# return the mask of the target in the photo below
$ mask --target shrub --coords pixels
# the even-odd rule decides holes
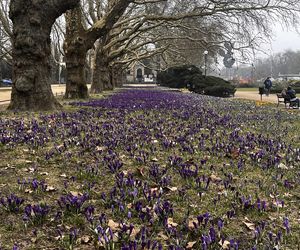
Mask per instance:
[[[196,93],[221,97],[226,97],[234,95],[236,89],[231,83],[221,78],[212,76],[203,76],[203,75],[199,68],[193,65],[186,65],[170,68],[164,72],[160,72],[158,75],[158,82],[163,86],[174,88],[181,88],[188,87],[192,91]]]
[[[190,65],[185,65],[181,66],[178,66],[170,68],[163,72],[159,72],[157,78],[158,83],[163,86],[166,86],[172,88],[182,88],[186,87],[187,83],[191,81],[192,78],[196,75],[202,75],[202,73],[196,66]]]
[[[204,90],[204,94],[214,96],[222,97],[226,97],[233,96],[236,90],[235,89],[233,86],[218,85],[214,85],[216,86],[206,87]]]

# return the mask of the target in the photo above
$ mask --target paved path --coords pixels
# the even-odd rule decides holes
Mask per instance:
[[[9,102],[11,98],[11,87],[1,87],[0,90],[0,105],[3,104],[9,104]],[[65,91],[65,85],[51,85],[52,90],[55,96],[59,95],[63,95]]]
[[[260,101],[261,100],[261,96],[258,94],[258,90],[257,92],[253,91],[236,91],[234,98],[244,99]],[[276,94],[270,94],[269,96],[263,95],[262,97],[262,101],[274,103],[278,103],[277,97]]]
[[[234,98],[253,100],[260,100],[260,95],[255,91],[237,91]],[[5,88],[0,88],[0,104],[9,104],[9,102],[11,95],[11,87],[3,87]],[[65,91],[65,85],[51,85],[54,95],[63,95]],[[135,88],[144,87],[157,87],[157,85],[155,84],[125,84],[124,83],[123,88],[128,88],[137,87]],[[277,98],[275,94],[270,94],[268,97],[264,95],[262,97],[262,101],[270,102],[273,103],[277,103]]]

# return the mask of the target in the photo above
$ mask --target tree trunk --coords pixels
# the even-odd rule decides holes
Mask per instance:
[[[70,99],[84,98],[88,98],[88,90],[85,79],[85,72],[86,56],[88,49],[86,46],[85,39],[81,38],[85,31],[82,25],[82,14],[79,7],[74,9],[67,12],[65,16],[66,18],[66,37],[64,45],[65,56],[67,75],[67,80],[65,98]]]
[[[107,52],[103,50],[103,44],[99,44],[96,53],[95,59],[93,76],[93,80],[91,88],[91,93],[95,94],[100,93],[104,90],[111,90],[111,74],[109,66],[109,62],[107,54]]]
[[[79,7],[66,13],[66,37],[64,45],[66,60],[66,64],[68,77],[65,98],[88,98],[88,91],[84,77],[84,68],[87,51],[92,48],[96,41],[109,33],[113,26],[119,19],[126,9],[132,0],[119,0],[109,2],[111,8],[107,14],[101,19],[94,23],[91,28],[85,29],[82,24],[82,13]],[[101,79],[101,73],[104,69],[100,64],[100,69],[99,74]],[[105,78],[106,74],[102,77]]]
[[[79,4],[79,0],[67,0],[63,1],[59,0],[46,1],[42,0],[11,0],[10,7],[10,17],[13,23],[13,82],[11,98],[11,102],[9,106],[10,110],[30,111],[47,110],[53,110],[60,107],[51,90],[51,73],[50,58],[51,54],[50,45],[50,36],[51,28],[56,19],[68,9],[73,8]]]
[[[67,80],[65,98],[70,99],[75,99],[79,98],[81,99],[88,98],[88,90],[85,78],[85,67],[86,53],[82,48],[78,48],[78,50],[74,49],[70,50],[69,51],[65,53],[66,66],[67,74]]]
[[[111,68],[113,68],[112,72],[113,78],[112,76],[113,80],[113,84],[114,88],[117,87],[122,87],[123,84],[125,80],[124,77],[124,73],[122,67],[118,66],[119,65],[115,65]]]

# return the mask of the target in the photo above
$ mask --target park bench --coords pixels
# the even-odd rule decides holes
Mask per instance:
[[[284,103],[285,105],[286,108],[288,103],[289,105],[290,101],[289,100],[285,98],[282,94],[277,94],[276,93],[278,102],[277,107],[278,107],[280,103]]]
[[[280,103],[284,103],[285,105],[285,107],[286,109],[288,104],[290,105],[288,107],[293,107],[297,104],[296,103],[295,101],[291,101],[284,96],[285,95],[279,94],[277,94],[276,93],[278,102],[277,107],[278,107]]]

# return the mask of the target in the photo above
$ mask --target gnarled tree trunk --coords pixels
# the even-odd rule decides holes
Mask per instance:
[[[99,20],[89,29],[85,29],[82,24],[82,14],[80,8],[69,11],[66,15],[66,27],[67,25],[66,39],[64,45],[66,60],[67,75],[68,75],[66,92],[65,97],[68,98],[88,98],[88,91],[84,77],[84,68],[87,51],[92,48],[96,40],[106,35],[123,14],[127,7],[133,0],[119,0],[117,1],[109,1],[110,6],[110,10],[103,18]],[[98,75],[102,75],[100,71]]]
[[[67,12],[65,16],[66,18],[66,38],[64,44],[65,57],[67,74],[67,80],[65,98],[71,99],[82,98],[88,98],[88,90],[85,79],[85,73],[86,55],[88,50],[90,46],[87,46],[86,41],[82,37],[85,31],[82,25],[82,15],[79,7],[74,9]]]
[[[109,63],[108,59],[107,54],[103,49],[103,43],[100,43],[97,48],[95,58],[93,75],[93,79],[91,89],[91,93],[96,94],[100,93],[104,90],[108,90],[111,83],[111,76],[109,67]]]
[[[114,65],[112,68],[112,80],[113,84],[112,84],[114,88],[117,87],[122,87],[123,83],[126,81],[123,69],[122,68],[120,65]]]
[[[14,110],[27,111],[52,110],[61,106],[56,100],[52,92],[50,83],[51,83],[50,57],[51,53],[50,46],[51,41],[50,36],[51,28],[56,19],[67,10],[74,7],[79,4],[79,0],[53,0],[49,1],[39,0],[11,0],[10,7],[10,17],[13,23],[13,82],[11,98],[9,109]]]

